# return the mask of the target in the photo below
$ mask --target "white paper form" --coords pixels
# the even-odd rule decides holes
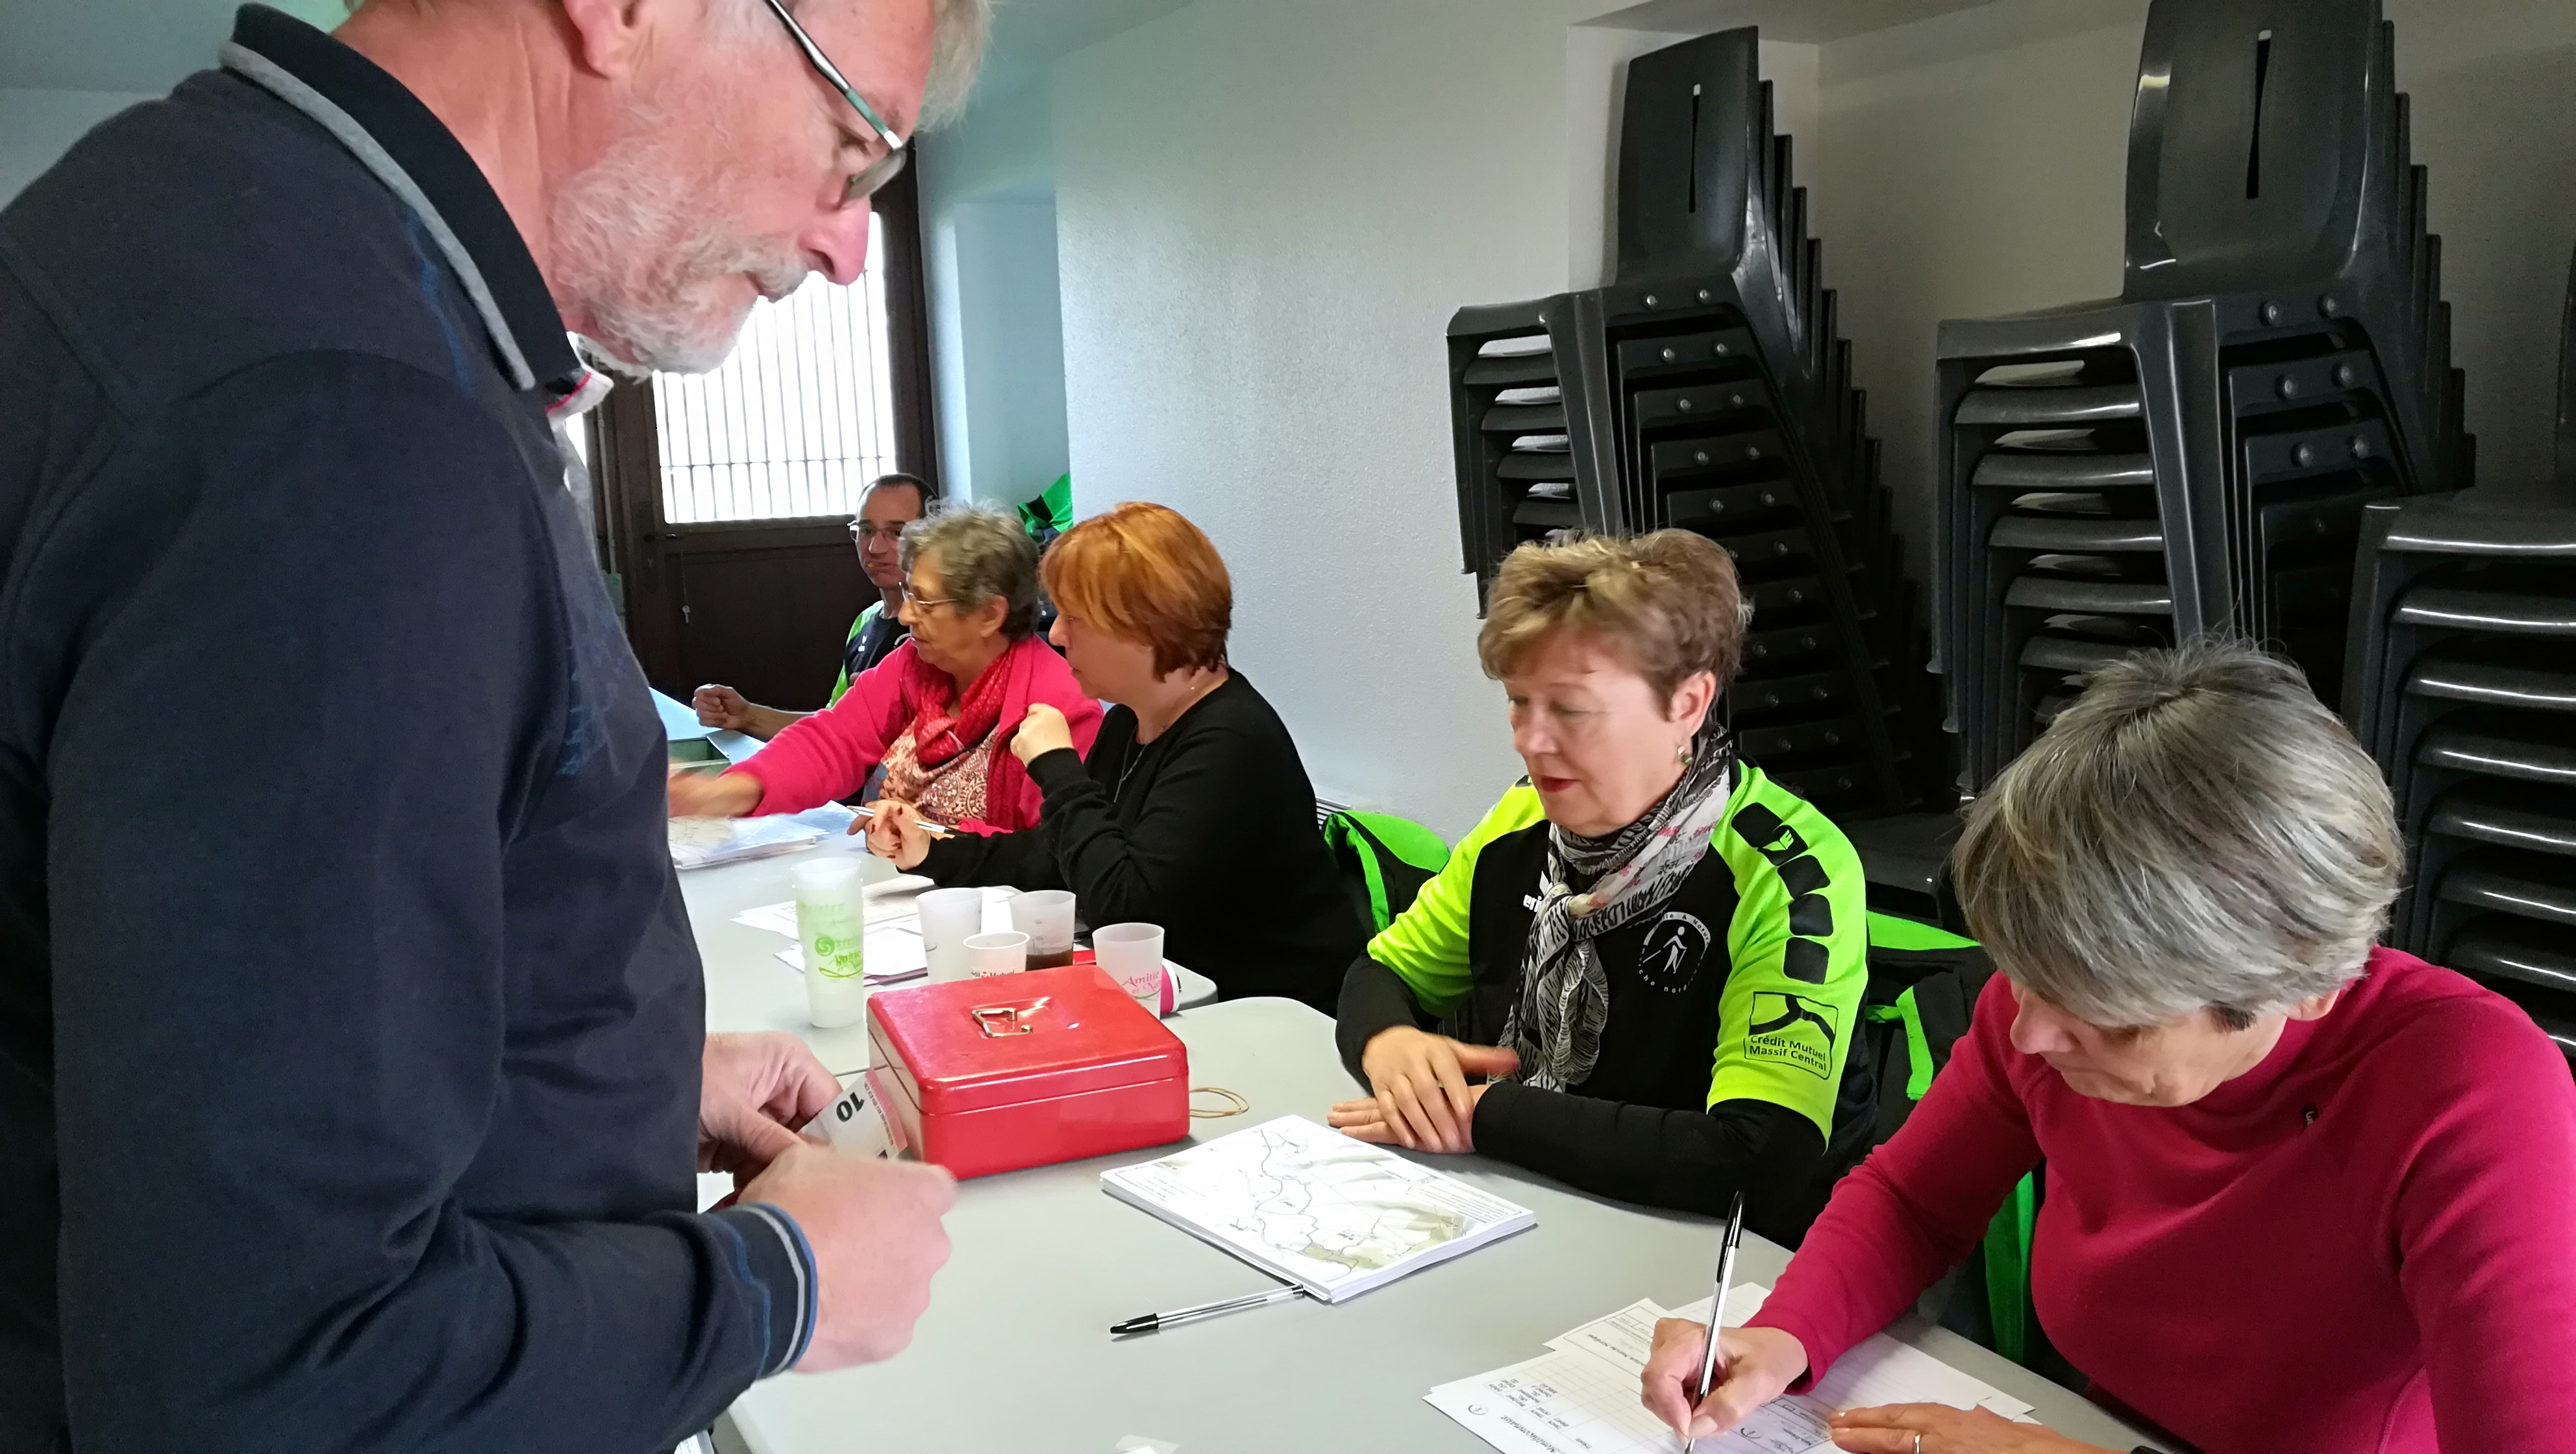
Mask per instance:
[[[863,891],[864,917],[869,928],[893,924],[911,925],[917,918],[917,892],[931,885],[931,880],[913,875],[903,875],[881,883],[867,885]],[[746,909],[733,916],[734,922],[796,940],[800,934],[793,899]],[[990,922],[990,896],[986,920]]]
[[[733,921],[753,928],[775,933],[791,939],[799,938],[795,903],[791,900],[747,909],[735,915]]]
[[[1439,1386],[1425,1399],[1505,1454],[1671,1454],[1676,1436],[1638,1402],[1639,1387],[1656,1320],[1670,1315],[1705,1321],[1708,1299],[1671,1313],[1644,1299],[1550,1341],[1550,1354],[1486,1375]],[[1937,1402],[1961,1408],[1983,1406],[2007,1417],[2024,1418],[2030,1406],[1881,1333],[1849,1351],[1809,1394],[1786,1396],[1757,1411],[1733,1432],[1698,1441],[1695,1454],[1821,1454],[1832,1449],[1827,1418],[1834,1409],[1894,1403]],[[1730,1291],[1725,1326],[1738,1326],[1757,1311],[1769,1288],[1742,1283]]]
[[[1673,1454],[1675,1434],[1639,1404],[1639,1379],[1587,1350],[1560,1350],[1475,1378],[1439,1386],[1425,1400],[1505,1454]]]
[[[1668,1312],[1645,1298],[1549,1341],[1547,1347],[1561,1351],[1577,1347],[1599,1355],[1641,1377],[1650,1353],[1654,1328],[1660,1318],[1682,1318],[1705,1323],[1710,1299],[1704,1298],[1681,1309]],[[1725,1327],[1739,1327],[1760,1309],[1769,1288],[1759,1284],[1741,1283],[1730,1289]]]
[[[922,978],[928,973],[926,945],[909,920],[895,925],[869,925],[866,931],[864,980],[871,985],[882,985]],[[801,975],[805,971],[801,945],[777,950],[775,957],[785,966]]]

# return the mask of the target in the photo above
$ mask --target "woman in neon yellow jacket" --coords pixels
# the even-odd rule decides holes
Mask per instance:
[[[1372,1093],[1334,1108],[1331,1121],[1352,1135],[1429,1151],[1481,1151],[1618,1199],[1720,1214],[1742,1188],[1755,1229],[1793,1243],[1868,1139],[1870,1088],[1844,1075],[1867,972],[1862,868],[1845,837],[1819,812],[1736,755],[1718,701],[1737,664],[1746,616],[1731,558],[1710,540],[1665,530],[1639,538],[1521,546],[1498,573],[1478,645],[1485,669],[1506,686],[1516,747],[1529,771],[1455,850],[1448,865],[1349,970],[1338,1006],[1338,1038],[1346,1062]]]

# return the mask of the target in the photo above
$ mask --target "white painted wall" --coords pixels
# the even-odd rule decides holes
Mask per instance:
[[[955,473],[979,498],[1017,504],[1044,491],[1069,469],[1063,348],[1058,280],[1056,210],[1052,192],[1023,189],[958,203],[944,220],[960,286],[956,297],[965,449]]]
[[[0,205],[4,205],[37,176],[51,167],[78,138],[103,120],[132,105],[156,97],[145,93],[0,87]]]
[[[1056,287],[1052,86],[1044,77],[1011,93],[979,96],[955,125],[924,140],[920,181],[942,470],[951,493],[1015,503],[1041,491],[1068,468],[1062,342]]]
[[[1457,306],[1557,292],[1568,280],[1565,28],[1584,8],[1561,0],[1204,0],[1060,61],[1055,68],[1058,214],[1069,415],[1077,506],[1084,514],[1128,498],[1170,503],[1209,531],[1232,567],[1237,595],[1233,656],[1288,720],[1320,793],[1390,807],[1456,837],[1518,776],[1499,691],[1476,667],[1473,581],[1461,574],[1442,339]]]

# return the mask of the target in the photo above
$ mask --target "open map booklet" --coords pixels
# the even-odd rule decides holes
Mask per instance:
[[[1532,1211],[1301,1117],[1284,1117],[1147,1162],[1102,1173],[1103,1190],[1240,1257],[1325,1303],[1338,1302],[1438,1262],[1535,1225]]]
[[[1656,1321],[1667,1316],[1707,1322],[1709,1298],[1669,1312],[1644,1299],[1549,1341],[1547,1354],[1488,1374],[1441,1385],[1424,1397],[1503,1454],[1672,1454],[1678,1443],[1675,1433],[1642,1407],[1639,1394]],[[1697,1454],[1832,1454],[1827,1419],[1834,1409],[1928,1402],[1987,1409],[2024,1422],[2032,1406],[1881,1332],[1848,1351],[1807,1394],[1786,1396],[1758,1410],[1735,1430],[1696,1442]],[[1728,1297],[1724,1326],[1739,1326],[1758,1310],[1769,1288],[1738,1283]]]

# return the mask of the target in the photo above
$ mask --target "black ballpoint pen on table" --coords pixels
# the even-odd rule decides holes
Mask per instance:
[[[1180,1323],[1287,1300],[1306,1295],[1303,1287],[1291,1285],[1260,1293],[1198,1305],[1163,1313],[1142,1315],[1113,1325],[1109,1330],[1112,1336],[1125,1336],[1151,1332]]]
[[[1745,1204],[1744,1194],[1740,1189],[1733,1198],[1716,1273],[1703,1362],[1698,1379],[1693,1409],[1704,1403],[1711,1392],[1717,1364],[1720,1331],[1743,1227]],[[1689,1454],[1695,1441],[1685,1433],[1680,1441],[1683,1454]]]

